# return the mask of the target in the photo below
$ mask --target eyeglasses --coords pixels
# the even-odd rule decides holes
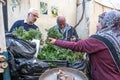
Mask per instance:
[[[39,18],[38,15],[36,15],[32,13],[29,14],[31,14],[35,17]]]

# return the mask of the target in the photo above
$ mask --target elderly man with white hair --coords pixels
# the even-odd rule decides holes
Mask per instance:
[[[39,14],[38,10],[34,9],[35,8],[30,8],[28,12],[27,17],[25,20],[17,20],[12,26],[10,30],[10,32],[13,32],[14,30],[15,29],[22,26],[26,32],[27,31],[30,29],[37,29],[39,27],[34,24],[36,21],[38,17],[39,19]]]

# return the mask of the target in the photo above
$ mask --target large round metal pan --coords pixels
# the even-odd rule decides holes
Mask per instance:
[[[54,68],[47,71],[41,74],[40,78],[38,79],[41,80],[57,80],[57,74],[59,70],[63,70],[66,74],[73,76],[75,79],[76,80],[88,80],[88,79],[83,72],[79,71],[75,69],[65,67],[61,67],[59,68]]]

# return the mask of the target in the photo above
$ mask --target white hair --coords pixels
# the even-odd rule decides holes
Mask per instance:
[[[34,11],[38,11],[38,10],[34,8],[30,8],[28,11],[28,14],[33,12]]]

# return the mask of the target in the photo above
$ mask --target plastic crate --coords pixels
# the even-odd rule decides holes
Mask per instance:
[[[44,62],[48,63],[50,67],[51,68],[64,67],[68,67],[69,61],[67,60],[41,60]]]

